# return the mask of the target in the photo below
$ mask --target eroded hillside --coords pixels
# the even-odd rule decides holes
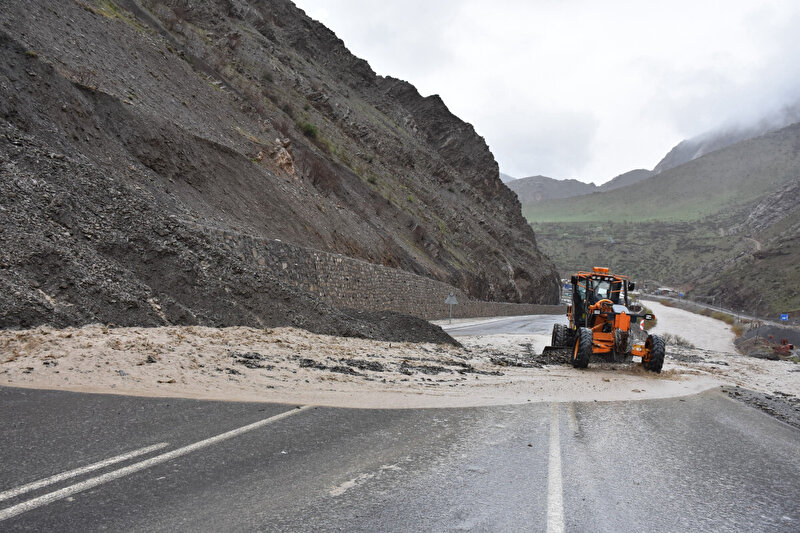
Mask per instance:
[[[276,239],[412,272],[451,284],[475,298],[501,301],[551,303],[557,298],[557,278],[552,264],[539,250],[513,193],[501,183],[494,157],[472,127],[451,114],[438,96],[422,97],[408,82],[377,76],[365,62],[351,55],[335,35],[286,1],[254,2],[232,1],[177,2],[78,0],[70,2],[15,2],[6,7],[0,32],[0,113],[4,135],[0,149],[3,177],[0,281],[3,285],[3,326],[100,321],[143,325],[163,323],[251,324],[284,322],[299,326],[331,311],[278,281],[271,272],[246,265],[207,239],[201,229],[216,228],[260,239]],[[313,312],[298,311],[304,298],[312,302]]]

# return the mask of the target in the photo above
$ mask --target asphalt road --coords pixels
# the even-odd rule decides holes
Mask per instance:
[[[551,334],[554,323],[567,323],[566,315],[535,315],[504,317],[476,323],[442,325],[443,329],[451,335],[475,336],[479,335],[498,334]]]
[[[538,404],[464,409],[362,410],[127,397],[0,388],[0,531],[508,531],[798,531],[800,527],[800,432],[714,390],[687,398],[635,402]],[[8,492],[33,482],[156,444],[161,448],[20,494]],[[264,420],[258,427],[200,447],[193,444]]]

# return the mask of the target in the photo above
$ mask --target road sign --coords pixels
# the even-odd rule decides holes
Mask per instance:
[[[785,313],[780,315],[780,320],[783,321],[787,321],[789,320],[789,316],[788,313]]]
[[[445,303],[449,305],[449,320],[451,324],[452,322],[452,306],[458,304],[458,302],[453,292],[450,292],[449,296],[446,298]]]

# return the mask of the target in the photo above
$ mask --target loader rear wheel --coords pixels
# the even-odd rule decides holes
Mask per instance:
[[[660,373],[663,366],[665,355],[665,343],[663,339],[657,335],[650,334],[645,343],[645,349],[650,353],[649,361],[643,363],[645,369],[653,372]]]
[[[563,324],[554,324],[551,339],[551,346],[560,348],[569,346],[567,339],[568,339],[569,328]]]
[[[587,368],[592,352],[593,335],[591,330],[587,328],[579,328],[576,333],[576,337],[573,349],[573,354],[572,363],[574,368]]]

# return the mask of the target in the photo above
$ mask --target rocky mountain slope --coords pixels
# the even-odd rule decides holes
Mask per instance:
[[[338,332],[352,327],[340,312],[280,282],[271,272],[246,265],[207,238],[201,228],[218,228],[261,239],[274,239],[357,258],[448,282],[476,298],[501,301],[550,303],[557,299],[557,278],[551,262],[539,250],[513,193],[501,183],[493,156],[472,127],[451,114],[438,96],[423,97],[406,81],[376,76],[365,62],[351,55],[338,37],[287,1],[247,2],[242,0],[185,2],[80,0],[50,3],[23,0],[6,6],[0,32],[0,112],[3,134],[0,140],[0,215],[3,231],[0,237],[0,327],[52,323],[63,325],[100,321],[131,325],[194,323],[214,325],[297,325],[321,332]],[[356,327],[380,337],[369,320]]]
[[[508,183],[508,187],[515,192],[523,206],[531,205],[554,199],[559,199],[590,194],[596,192],[609,191],[632,184],[650,177],[653,173],[645,169],[636,169],[622,174],[599,186],[592,183],[586,183],[573,179],[560,180],[544,176],[535,176],[519,179]]]
[[[600,193],[524,207],[526,214],[533,222],[543,249],[554,258],[562,274],[595,265],[604,265],[629,274],[650,285],[667,284],[676,286],[693,297],[724,304],[730,308],[761,315],[792,311],[800,308],[800,165],[800,123],[771,133],[723,148],[611,193]]]

